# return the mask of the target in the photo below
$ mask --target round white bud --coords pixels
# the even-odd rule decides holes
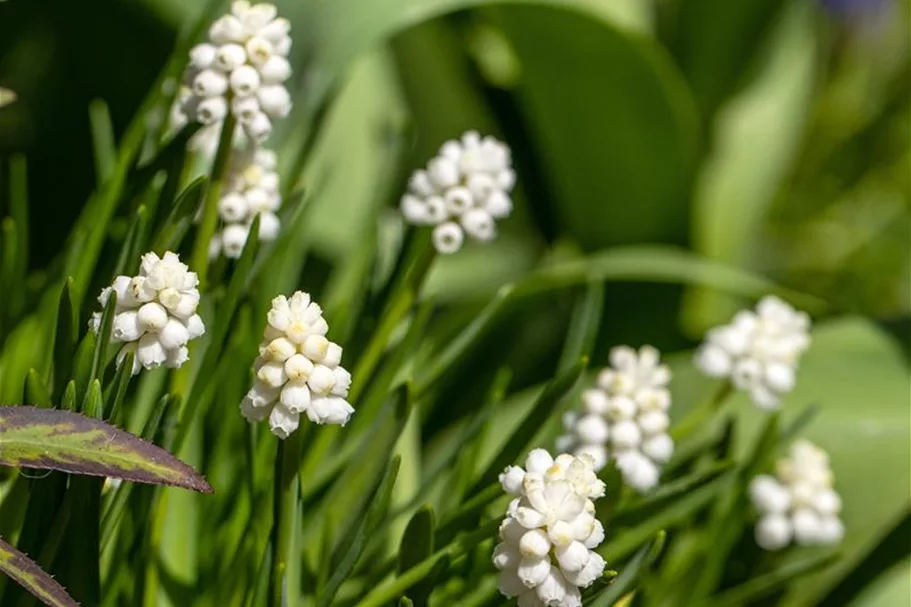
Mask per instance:
[[[248,233],[248,228],[240,224],[232,224],[225,227],[222,233],[222,250],[227,258],[235,259],[240,257],[247,239]]]
[[[215,45],[207,43],[203,43],[195,46],[189,51],[191,66],[198,69],[203,70],[210,67],[215,60],[217,49]]]
[[[445,192],[443,197],[449,213],[455,215],[460,215],[466,212],[473,207],[474,203],[473,197],[469,189],[464,187],[452,187]]]
[[[288,91],[283,85],[278,84],[276,85],[267,85],[261,86],[257,92],[257,96],[262,110],[272,117],[285,117],[291,112],[292,103],[290,95]]]
[[[261,82],[259,74],[256,69],[248,65],[242,65],[232,71],[230,75],[229,81],[231,89],[239,96],[246,96],[254,94],[260,87]]]
[[[461,218],[461,223],[467,233],[478,240],[483,241],[489,241],[493,239],[496,234],[494,220],[488,212],[482,209],[470,209],[463,214]]]
[[[193,81],[192,87],[194,94],[200,97],[222,96],[226,91],[228,86],[228,80],[225,75],[211,69],[206,69],[198,73]]]
[[[249,124],[261,113],[258,99],[253,95],[244,97],[235,97],[231,103],[231,111],[237,120],[243,124]]]
[[[456,223],[450,221],[439,224],[434,230],[432,236],[434,245],[438,252],[445,254],[451,254],[457,252],[461,247],[464,240],[464,234],[461,227]]]
[[[167,323],[169,318],[167,310],[160,303],[151,302],[143,305],[138,311],[138,320],[141,327],[146,331],[157,332],[163,329]]]
[[[225,72],[230,72],[245,64],[246,60],[246,53],[241,45],[233,43],[223,45],[219,48],[214,61],[214,65],[219,69]]]
[[[219,202],[218,207],[219,215],[223,221],[231,223],[242,222],[246,220],[249,209],[246,198],[237,193],[233,192],[225,195]]]
[[[601,444],[607,441],[609,433],[608,425],[600,415],[594,414],[588,414],[579,419],[576,423],[575,427],[575,431],[581,442],[588,444]]]
[[[245,132],[253,141],[259,144],[263,143],[268,137],[272,129],[272,123],[268,116],[262,112],[258,112],[252,119],[244,125]]]
[[[663,463],[669,461],[673,454],[674,448],[674,442],[668,434],[657,434],[646,439],[641,446],[642,452],[648,457],[656,462]]]
[[[754,534],[757,545],[766,550],[772,551],[782,549],[790,543],[792,535],[792,528],[790,522],[784,515],[778,514],[768,514],[760,519],[755,527]]]
[[[257,65],[264,65],[273,55],[273,45],[267,40],[258,36],[253,36],[245,43],[245,50],[250,63]]]

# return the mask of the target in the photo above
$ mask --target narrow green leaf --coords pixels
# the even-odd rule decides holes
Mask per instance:
[[[786,564],[768,573],[758,576],[743,584],[710,598],[699,604],[700,607],[736,607],[752,604],[756,601],[786,586],[793,581],[826,567],[838,560],[841,555],[837,552],[827,552],[822,554],[816,554],[800,560]]]
[[[604,309],[604,284],[599,282],[591,282],[586,287],[585,293],[577,302],[572,315],[558,366],[558,369],[562,370],[570,368],[583,356],[590,356],[596,340]]]
[[[496,481],[505,467],[517,461],[528,448],[535,436],[553,413],[557,410],[557,405],[563,397],[573,386],[581,375],[587,364],[587,359],[583,358],[572,367],[557,375],[545,388],[519,426],[507,442],[475,483],[473,492],[481,489]]]
[[[593,607],[611,607],[625,594],[631,590],[640,573],[640,570],[659,555],[664,542],[664,532],[659,532],[653,539],[639,549],[633,557],[624,565],[619,574],[609,586],[593,600],[589,604]]]
[[[647,495],[635,499],[627,504],[623,504],[611,518],[612,524],[622,526],[637,524],[681,497],[713,481],[723,474],[731,470],[734,464],[729,461],[720,461],[704,470],[700,470],[662,485]]]
[[[117,294],[112,290],[102,313],[94,348],[90,378],[95,379],[101,379],[107,359],[107,353],[117,302]]]
[[[59,300],[53,351],[53,360],[54,364],[53,373],[55,390],[54,391],[55,399],[60,397],[70,378],[73,350],[76,344],[78,307],[75,302],[73,288],[73,278],[67,278],[63,286]]]
[[[86,394],[93,375],[93,363],[97,340],[95,333],[89,331],[79,344],[74,355],[74,361],[71,378],[75,381],[76,393],[76,401],[81,405]]]
[[[390,500],[400,464],[400,457],[394,456],[389,462],[381,479],[369,502],[369,506],[360,524],[350,527],[331,559],[333,572],[317,601],[317,607],[328,607],[332,602],[341,585],[347,578],[357,564],[366,546],[388,511]]]
[[[200,176],[190,183],[184,189],[177,197],[170,211],[160,226],[156,225],[152,232],[157,235],[151,249],[157,251],[177,250],[182,242],[192,223],[194,214],[199,207],[207,186],[207,180],[206,176]]]
[[[430,556],[434,551],[434,535],[435,519],[433,509],[429,506],[425,506],[417,511],[409,521],[401,540],[398,556],[399,556],[398,569],[399,573],[406,571]],[[410,592],[414,604],[419,607],[427,604],[427,600],[433,588],[431,578],[414,586]]]
[[[450,560],[456,559],[476,547],[478,543],[493,536],[500,524],[500,519],[492,519],[478,526],[473,531],[460,535],[451,543],[444,547],[439,549],[432,555],[399,576],[385,581],[376,586],[364,597],[357,603],[357,607],[377,607],[387,604],[422,580],[439,573],[441,566],[445,568]]]
[[[112,175],[116,162],[117,152],[110,112],[107,103],[101,99],[95,99],[89,103],[89,115],[94,153],[97,183],[102,184]]]
[[[61,408],[67,411],[76,412],[76,384],[74,380],[70,380],[67,384],[60,403]]]
[[[133,360],[135,356],[135,352],[128,352],[124,358],[116,372],[107,398],[105,402],[104,409],[107,421],[115,425],[120,425],[122,406],[123,401],[132,376]]]
[[[113,274],[114,276],[123,275],[132,275],[139,266],[140,262],[140,257],[144,248],[144,239],[148,213],[145,205],[140,205],[136,211],[134,219],[130,226],[129,230],[120,251]]]
[[[598,550],[607,560],[620,560],[630,554],[660,531],[669,529],[688,520],[697,512],[709,504],[726,485],[728,475],[723,475],[713,481],[673,502],[666,508],[652,516],[637,526],[628,529],[616,530],[617,537],[603,544]]]
[[[20,236],[14,218],[7,217],[0,220],[0,293],[11,293],[16,287],[17,243]],[[0,302],[0,329],[7,316],[12,316],[12,312],[9,308],[10,303],[5,296]]]
[[[112,477],[144,483],[172,485],[207,493],[212,491],[206,480],[191,468],[160,448],[102,421],[66,411],[20,406],[0,407],[0,465],[65,471],[70,473]]]
[[[495,482],[482,490],[477,492],[457,510],[443,519],[435,533],[435,542],[439,545],[447,545],[459,530],[465,527],[467,521],[476,520],[481,511],[496,499],[505,495],[499,482]]]
[[[45,572],[33,561],[0,538],[0,570],[17,582],[30,593],[45,604],[51,607],[79,607],[78,603],[69,596],[64,588]]]
[[[38,371],[33,368],[30,369],[26,378],[25,394],[27,402],[36,406],[43,408],[49,408],[53,406],[53,400],[45,382],[42,380]]]

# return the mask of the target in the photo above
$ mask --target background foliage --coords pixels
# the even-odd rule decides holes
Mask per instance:
[[[612,345],[650,343],[673,355],[673,420],[679,420],[717,389],[689,367],[689,352],[706,330],[772,287],[815,315],[814,341],[779,423],[786,429],[808,404],[819,408],[802,432],[831,452],[848,534],[837,563],[763,599],[781,605],[899,605],[909,594],[909,376],[911,187],[908,2],[901,0],[536,0],[527,2],[467,0],[287,0],[276,4],[292,22],[295,112],[276,135],[286,192],[305,192],[296,221],[284,221],[285,237],[262,260],[234,315],[229,286],[203,302],[210,327],[221,323],[230,363],[216,366],[222,380],[206,391],[191,372],[180,379],[152,373],[132,386],[124,406],[126,428],[163,442],[174,427],[190,434],[179,454],[207,475],[215,497],[160,490],[138,487],[127,496],[122,523],[101,537],[101,579],[112,604],[218,604],[227,597],[256,597],[256,578],[270,525],[272,443],[263,435],[241,456],[250,436],[236,410],[270,296],[300,287],[317,295],[348,360],[356,360],[379,312],[365,303],[398,251],[401,234],[394,207],[408,172],[426,161],[443,141],[471,127],[500,136],[511,144],[519,178],[516,210],[496,242],[436,261],[421,296],[427,332],[413,316],[412,350],[391,349],[372,385],[392,386],[394,375],[413,376],[419,408],[382,406],[388,392],[362,389],[353,423],[343,431],[310,430],[302,472],[302,580],[326,589],[345,547],[363,540],[355,525],[371,496],[387,494],[389,513],[382,511],[367,554],[385,556],[340,587],[352,599],[365,592],[397,549],[403,531],[431,527],[422,505],[435,507],[437,547],[467,494],[446,495],[439,478],[474,479],[501,452],[547,380],[588,352],[591,370],[603,365]],[[36,403],[27,389],[30,368],[42,383],[50,380],[62,280],[72,277],[79,338],[98,289],[108,282],[143,202],[150,210],[162,184],[138,184],[131,157],[154,158],[158,142],[145,134],[168,114],[160,76],[176,46],[171,76],[179,73],[192,30],[220,8],[214,2],[9,0],[0,4],[0,85],[16,91],[19,100],[0,111],[0,216],[4,217],[0,279],[0,403]],[[673,501],[682,505],[636,537],[636,516],[618,522],[605,547],[609,566],[618,569],[662,527],[670,532],[663,556],[640,578],[654,587],[725,555],[711,555],[711,482]],[[26,484],[0,476],[0,535],[39,558],[38,520],[53,521],[60,489],[46,479]],[[737,396],[723,410],[738,422],[727,436],[725,414],[715,420],[717,459],[748,467],[765,420]],[[721,593],[774,568],[743,541],[719,586]],[[43,564],[79,593],[77,547],[64,545]],[[457,596],[476,581],[468,575],[439,586],[437,599]],[[165,393],[199,407],[192,430],[178,403],[159,400]],[[449,571],[482,571],[484,544],[466,566],[430,565]],[[584,311],[603,281],[603,305],[586,323]],[[471,455],[452,460],[464,436],[473,436]],[[425,546],[423,555],[400,555],[402,572],[434,550]],[[327,462],[316,456],[333,445],[343,454]],[[4,606],[20,599],[0,581]],[[196,353],[205,380],[217,372]],[[787,555],[798,565],[810,554]]]

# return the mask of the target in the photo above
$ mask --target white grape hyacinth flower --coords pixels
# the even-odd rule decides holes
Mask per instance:
[[[184,84],[191,93],[181,100],[180,111],[187,117],[207,127],[222,122],[228,113],[232,114],[247,136],[257,144],[264,142],[271,132],[273,120],[288,116],[292,106],[290,94],[284,84],[292,74],[288,56],[291,45],[289,20],[277,17],[276,5],[268,3],[251,4],[245,0],[237,0],[231,4],[231,12],[215,21],[209,29],[209,40],[190,49],[190,63],[184,74]]]
[[[591,457],[562,454],[554,458],[544,449],[535,449],[529,453],[524,468],[509,465],[500,476],[501,485],[506,492],[514,497],[499,530],[500,543],[496,545],[493,554],[493,563],[500,572],[499,589],[506,597],[518,597],[518,604],[523,607],[581,607],[581,589],[589,586],[604,573],[605,561],[594,549],[604,540],[604,527],[595,517],[594,500],[605,495],[605,484],[596,477]]]
[[[204,323],[196,311],[200,299],[197,274],[180,261],[177,254],[168,251],[161,257],[151,251],[142,256],[139,275],[135,276],[118,276],[110,287],[103,289],[98,299],[102,306],[106,306],[111,295],[115,293],[117,298],[111,333],[111,342],[124,344],[116,360],[119,367],[129,351],[135,353],[132,374],[137,374],[141,368],[152,369],[163,365],[169,368],[178,368],[188,360],[187,342],[206,333]],[[90,328],[97,333],[100,327],[102,313],[96,312],[90,320]]]
[[[597,386],[585,391],[582,396],[581,409],[567,413],[563,420],[565,434],[558,439],[557,448],[580,455],[587,454],[593,459],[595,468],[600,471],[613,457],[625,483],[637,491],[646,492],[659,484],[660,466],[668,461],[674,452],[674,443],[667,431],[670,423],[668,415],[671,399],[667,385],[671,377],[670,370],[660,362],[660,352],[651,346],[644,346],[637,351],[627,346],[619,346],[610,351],[611,366],[601,371],[597,380]]]
[[[496,220],[507,217],[511,212],[513,204],[510,195],[517,178],[511,166],[511,155],[508,146],[490,136],[481,137],[477,132],[468,131],[458,140],[450,140],[443,144],[438,155],[429,162],[426,169],[415,171],[409,182],[409,191],[401,200],[400,208],[406,221],[414,225],[433,226],[433,243],[439,253],[453,254],[461,248],[466,236],[484,242],[493,240],[496,236]]]
[[[305,414],[313,423],[345,425],[355,410],[346,400],[352,377],[341,365],[342,348],[325,337],[329,327],[319,305],[306,293],[297,290],[290,298],[280,296],[273,299],[258,356],[254,364],[256,376],[253,386],[242,401],[241,412],[248,421],[255,422],[268,419],[272,433],[284,440],[298,428],[300,415]]]
[[[766,296],[757,304],[756,311],[744,310],[737,313],[731,323],[710,330],[695,356],[695,364],[705,374],[712,377],[729,379],[735,388],[748,392],[755,405],[764,410],[778,409],[782,396],[794,389],[799,360],[810,344],[810,320],[808,314],[796,310],[775,296]]]
[[[262,148],[256,148],[235,156],[227,176],[225,190],[218,204],[218,213],[223,226],[213,239],[209,249],[210,258],[223,254],[228,258],[236,259],[241,255],[252,223],[257,216],[260,220],[258,238],[263,241],[271,241],[276,238],[280,229],[280,221],[276,213],[282,203],[279,188],[279,177],[276,171],[277,160],[275,152]]]
[[[789,456],[778,461],[776,476],[760,475],[753,479],[749,487],[750,498],[759,516],[755,529],[755,538],[758,545],[767,551],[781,550],[792,542],[804,546],[832,545],[840,542],[844,535],[844,528],[839,516],[841,508],[841,498],[833,487],[834,480],[826,452],[808,441],[800,440],[792,445]]]

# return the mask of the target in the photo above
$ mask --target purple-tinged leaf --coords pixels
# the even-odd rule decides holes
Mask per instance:
[[[145,483],[177,486],[211,494],[212,488],[198,472],[163,449],[102,421],[66,411],[25,406],[0,406],[0,465],[57,470],[71,473],[111,477]]]
[[[15,581],[42,602],[51,607],[79,607],[78,603],[69,595],[63,587],[33,561],[0,538],[0,570]]]

